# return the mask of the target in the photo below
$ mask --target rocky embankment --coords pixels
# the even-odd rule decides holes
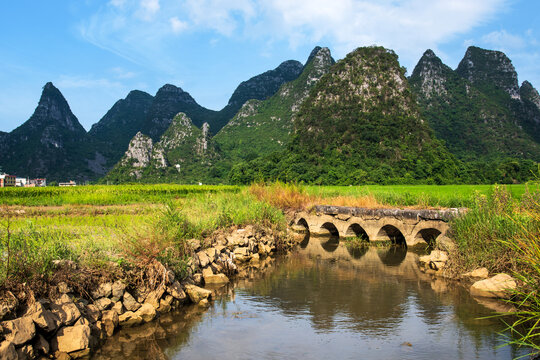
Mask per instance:
[[[419,262],[420,269],[424,272],[435,276],[464,282],[468,287],[469,291],[473,297],[480,299],[481,303],[494,310],[502,312],[514,311],[514,308],[510,305],[503,306],[501,303],[490,301],[490,299],[510,299],[514,290],[517,288],[517,281],[509,275],[504,273],[494,274],[490,274],[487,268],[477,268],[472,271],[461,274],[457,273],[452,267],[450,262],[452,255],[456,250],[446,238],[446,247],[449,251],[436,250],[432,251],[429,255],[421,256]]]
[[[21,304],[13,294],[7,293],[7,300],[0,303],[0,360],[47,358],[68,359],[86,357],[108,337],[112,336],[119,328],[131,327],[150,322],[164,314],[189,304],[205,307],[209,305],[219,288],[227,284],[231,277],[246,277],[249,269],[260,266],[279,250],[286,250],[293,246],[293,240],[269,229],[256,229],[250,225],[243,229],[236,229],[226,235],[217,235],[206,247],[202,247],[199,241],[190,241],[194,254],[189,262],[188,275],[182,279],[178,279],[173,271],[161,265],[161,270],[152,278],[160,281],[136,285],[130,284],[126,277],[100,284],[96,289],[88,289],[88,294],[77,294],[64,282],[58,283],[54,297],[35,300],[28,304]],[[77,265],[70,261],[56,261],[57,267],[71,267],[75,269]]]

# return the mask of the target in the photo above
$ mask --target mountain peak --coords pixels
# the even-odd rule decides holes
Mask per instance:
[[[519,92],[518,77],[515,69],[510,59],[502,51],[487,50],[474,46],[470,46],[467,50],[464,57],[456,70],[457,73],[479,87],[484,89],[494,88],[505,92],[515,99],[519,99]]]
[[[282,84],[296,79],[301,73],[303,69],[303,65],[299,62],[294,60],[288,60],[283,62],[276,68],[253,77],[248,80],[241,83],[236,89],[228,102],[228,106],[236,109],[234,112],[238,111],[245,102],[251,99],[263,100],[275,94]]]
[[[536,105],[536,106],[540,111],[540,95],[530,82],[526,81],[524,81],[520,89],[520,93],[521,99],[525,101],[529,101]]]

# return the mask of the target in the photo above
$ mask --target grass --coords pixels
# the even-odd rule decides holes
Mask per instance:
[[[105,205],[147,203],[160,203],[169,199],[186,198],[197,194],[216,193],[238,193],[241,188],[234,186],[207,186],[167,184],[147,185],[95,185],[72,187],[15,188],[0,188],[0,204],[7,205],[38,206],[49,206],[73,204],[82,205]]]
[[[17,288],[18,284],[26,283],[44,293],[43,282],[55,283],[53,260],[71,260],[90,272],[99,270],[104,276],[119,265],[124,268],[147,268],[147,272],[156,274],[163,270],[163,264],[173,269],[179,277],[185,277],[190,251],[186,244],[189,239],[201,240],[215,231],[233,226],[244,226],[249,224],[267,226],[283,230],[287,224],[281,210],[265,202],[258,200],[245,189],[234,187],[211,187],[162,185],[130,186],[96,186],[62,189],[58,199],[54,199],[55,189],[10,189],[6,192],[0,191],[0,195],[9,194],[1,198],[0,251],[0,290]],[[24,197],[18,200],[13,195],[23,190]],[[32,197],[28,193],[33,191],[37,192]],[[87,205],[92,202],[99,205]]]
[[[426,207],[443,208],[470,207],[474,205],[477,198],[482,195],[487,195],[492,189],[494,185],[442,185],[438,186],[428,185],[367,185],[363,186],[305,186],[305,192],[309,195],[324,199],[331,198],[370,198],[374,199],[375,205],[382,204],[386,206],[428,208]],[[507,188],[514,198],[519,198],[525,193],[526,189],[525,185],[521,184],[517,185],[508,185]]]

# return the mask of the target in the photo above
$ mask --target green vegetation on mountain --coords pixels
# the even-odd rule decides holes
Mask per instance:
[[[266,155],[284,148],[290,141],[293,128],[292,119],[299,109],[302,102],[309,94],[310,90],[324,74],[326,74],[335,62],[332,58],[328,48],[315,47],[301,73],[296,79],[282,85],[278,92],[265,101],[253,100],[246,102],[242,108],[226,126],[216,135],[214,139],[222,154],[224,160],[220,163],[227,172],[236,163],[243,160],[252,160],[257,157]]]
[[[127,152],[120,161],[102,181],[115,183],[130,182],[181,182],[185,183],[216,182],[220,179],[215,179],[212,172],[212,164],[218,157],[212,141],[209,136],[209,125],[204,123],[201,130],[195,126],[189,117],[183,113],[179,113],[157,143],[153,142],[151,138],[139,132],[131,141]]]
[[[241,83],[235,90],[228,102],[227,106],[220,111],[220,115],[225,121],[219,126],[214,127],[216,132],[226,125],[228,120],[232,118],[248,100],[265,100],[275,94],[283,84],[295,80],[301,74],[303,67],[300,62],[293,60],[289,60],[282,63],[276,68],[253,77],[248,80]]]
[[[321,78],[302,105],[294,121],[294,135],[288,150],[235,165],[229,177],[232,183],[246,183],[258,180],[302,181],[307,183],[324,184],[390,183],[395,182],[427,182],[444,183],[460,180],[459,162],[434,138],[430,129],[423,121],[404,75],[405,70],[399,66],[397,56],[393,51],[378,47],[368,47],[355,50],[333,66],[328,74]]]
[[[491,93],[498,93],[497,97],[488,96],[468,80],[444,64],[432,51],[428,50],[424,54],[415,68],[409,80],[412,89],[422,110],[423,115],[434,130],[437,137],[445,141],[450,151],[461,159],[468,161],[495,161],[506,158],[527,159],[540,160],[540,147],[528,133],[518,126],[516,118],[509,105],[512,100],[504,88],[514,90],[513,76],[506,71],[505,76],[491,84]],[[488,87],[488,79],[497,78],[496,74],[491,77],[485,74],[486,70],[484,64],[479,69],[481,81],[474,81],[484,87]],[[470,65],[466,72],[462,68],[461,73],[474,80],[477,71]],[[470,60],[471,56],[469,50],[462,63],[478,64],[479,61]],[[511,63],[505,62],[504,68],[512,70]],[[480,52],[476,47],[473,53]],[[496,53],[496,58],[501,59],[500,55]],[[490,66],[497,67],[490,61]]]
[[[85,130],[72,112],[61,92],[50,82],[45,85],[38,105],[33,115],[23,124],[0,139],[0,166],[4,172],[24,177],[47,177],[49,181],[82,180],[104,174],[104,164],[103,157],[99,152],[92,149]]]
[[[130,92],[126,98],[118,101],[112,107],[98,123],[94,124],[88,133],[92,140],[99,145],[107,160],[109,168],[116,164],[124,153],[130,141],[143,126],[145,120],[153,101],[154,97],[145,92],[135,90]]]

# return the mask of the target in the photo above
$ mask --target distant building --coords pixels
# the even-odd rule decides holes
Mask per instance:
[[[26,178],[16,177],[16,186],[19,187],[25,187],[29,182],[30,181]]]
[[[27,183],[26,187],[45,187],[46,185],[46,179],[44,178],[37,178],[35,179],[30,179],[28,185]]]
[[[75,181],[71,180],[68,182],[61,182],[57,185],[62,186],[75,186],[77,185]]]
[[[16,176],[14,175],[3,174],[1,175],[0,176],[0,187],[12,187],[16,186]]]

